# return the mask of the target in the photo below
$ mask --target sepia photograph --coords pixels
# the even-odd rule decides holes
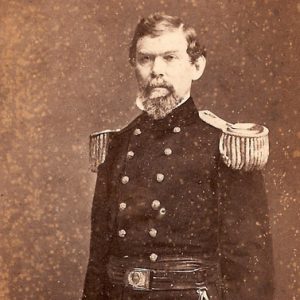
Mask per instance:
[[[299,117],[299,28],[300,2],[275,0],[236,1],[232,0],[141,0],[70,0],[66,1],[0,0],[0,155],[1,159],[0,246],[0,300],[38,299],[53,300],[141,300],[145,299],[246,300],[297,300],[300,296],[299,232],[300,228],[299,181],[300,138]]]

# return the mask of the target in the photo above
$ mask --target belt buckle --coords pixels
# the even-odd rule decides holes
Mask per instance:
[[[125,274],[125,282],[126,286],[130,286],[132,289],[137,290],[150,290],[150,271],[149,269],[139,268],[135,268],[128,270]]]

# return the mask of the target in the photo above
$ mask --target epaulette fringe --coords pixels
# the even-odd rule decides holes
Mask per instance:
[[[223,120],[209,111],[205,110],[203,111],[199,111],[199,115],[201,119],[212,126],[222,130],[222,134],[219,143],[219,150],[225,164],[229,167],[235,170],[242,170],[246,171],[257,170],[261,170],[266,165],[269,154],[269,140],[268,136],[269,130],[264,126],[251,123],[240,123],[232,124]]]
[[[97,172],[98,166],[104,162],[107,156],[109,143],[113,135],[119,131],[119,129],[115,130],[107,130],[99,132],[92,133],[89,138],[89,154],[90,168],[92,172]]]

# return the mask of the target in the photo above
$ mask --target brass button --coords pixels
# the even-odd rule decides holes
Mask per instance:
[[[119,237],[123,237],[121,238],[125,237],[126,233],[127,232],[123,229],[121,229],[121,231],[120,229],[118,233]]]
[[[155,228],[151,228],[149,231],[149,235],[154,238],[154,236],[155,238],[157,234],[157,230]]]
[[[163,206],[163,208],[161,208],[159,212],[161,216],[162,215],[165,215],[166,214],[166,210]]]
[[[156,176],[157,182],[162,182],[164,179],[164,175],[162,173],[158,173]]]
[[[119,209],[122,211],[126,209],[127,204],[124,202],[123,202],[119,204]]]
[[[158,200],[153,200],[152,205],[151,203],[151,207],[155,210],[159,210],[158,209],[160,206],[160,201]]]
[[[181,128],[177,126],[173,128],[173,132],[175,133],[179,133],[181,130]]]
[[[157,260],[158,256],[156,253],[152,253],[149,257],[152,262],[155,262]]]
[[[164,154],[168,156],[172,154],[172,150],[170,148],[166,148],[164,151]]]
[[[137,127],[134,131],[134,135],[136,135],[136,136],[141,134],[141,130],[138,128]]]
[[[132,151],[128,151],[127,155],[127,159],[128,157],[129,159],[133,158],[134,154],[134,152]]]
[[[123,176],[121,180],[123,184],[127,184],[129,181],[129,177],[127,176]]]

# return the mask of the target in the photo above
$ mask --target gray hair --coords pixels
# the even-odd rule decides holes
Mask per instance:
[[[188,44],[187,51],[190,57],[192,63],[195,63],[197,59],[201,56],[206,57],[206,51],[204,46],[200,45],[197,36],[195,29],[191,27],[185,25],[182,20],[178,17],[171,16],[160,13],[154,13],[146,18],[142,18],[137,25],[129,50],[129,61],[131,65],[135,65],[136,49],[137,43],[139,39],[145,36],[149,36],[154,37],[162,35],[165,31],[173,31],[177,29],[182,28],[186,38]]]

